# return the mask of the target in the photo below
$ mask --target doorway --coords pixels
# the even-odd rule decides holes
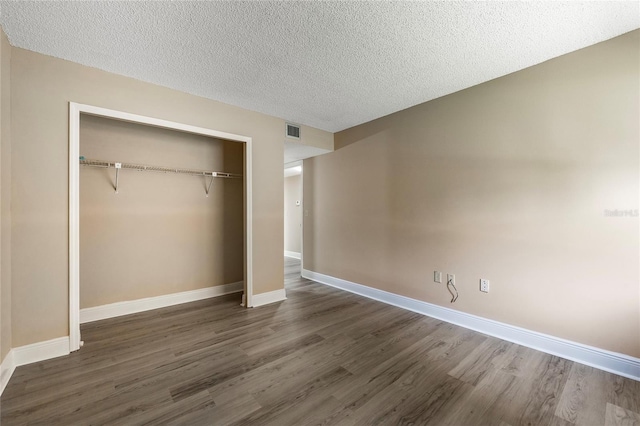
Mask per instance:
[[[303,166],[302,161],[286,164],[284,171],[284,246],[285,268],[285,284],[288,278],[297,278],[300,276],[303,253]]]

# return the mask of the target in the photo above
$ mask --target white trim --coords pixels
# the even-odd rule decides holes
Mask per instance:
[[[286,300],[286,294],[285,289],[281,289],[273,291],[264,293],[257,294],[253,296],[253,307],[257,307],[281,301]]]
[[[12,375],[17,367],[62,356],[69,355],[70,351],[69,336],[58,338],[14,348],[6,355],[0,366],[0,395],[2,394]]]
[[[301,253],[297,252],[289,251],[285,250],[284,252],[284,256],[296,259],[301,259]]]
[[[69,107],[69,325],[70,335],[68,339],[69,351],[77,351],[81,346],[79,294],[80,288],[79,263],[79,137],[80,115],[81,113],[176,130],[244,143],[245,147],[245,215],[245,281],[247,300],[247,305],[252,306],[253,281],[252,268],[253,263],[252,226],[252,138],[248,137],[185,124],[88,105],[70,102]]]
[[[11,349],[14,353],[14,360],[16,367],[62,356],[69,355],[69,336],[57,338]]]
[[[90,105],[71,102],[70,104],[76,108],[80,113],[111,118],[124,121],[143,124],[163,128],[167,128],[195,134],[199,134],[221,139],[243,142],[250,142],[252,138],[244,136],[186,124],[177,122],[124,112]]]
[[[302,207],[301,218],[300,243],[300,257],[301,269],[304,265],[303,259],[304,245],[304,229],[305,213],[304,190],[304,166],[305,165],[301,164],[300,185],[301,203]]]
[[[14,372],[16,367],[14,360],[14,351],[10,350],[7,354],[4,359],[0,365],[0,396],[1,396],[8,383]]]
[[[245,164],[244,168],[245,180],[245,228],[246,226],[245,239],[245,307],[252,307],[253,289],[253,227],[252,214],[253,210],[252,193],[252,141],[249,137],[245,142]]]
[[[79,270],[80,266],[79,251],[79,137],[80,115],[81,109],[79,105],[75,103],[70,103],[69,122],[69,323],[70,335],[69,337],[70,351],[77,351],[80,347],[80,331],[79,312],[80,308],[79,297]]]
[[[308,270],[302,269],[302,276],[311,280],[370,298],[385,303],[425,315],[489,335],[583,364],[636,380],[640,380],[640,359],[626,355],[597,348],[488,319],[432,304],[348,281]]]
[[[233,283],[165,295],[134,300],[113,303],[94,307],[86,308],[80,310],[80,324],[136,313],[185,303],[186,303],[243,291],[245,283],[241,281]]]

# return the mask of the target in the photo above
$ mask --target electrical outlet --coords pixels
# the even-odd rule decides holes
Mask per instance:
[[[438,271],[434,271],[434,282],[438,283],[442,283],[442,272]]]
[[[489,280],[485,279],[480,279],[480,291],[483,292],[488,293],[490,288],[490,284]]]
[[[455,275],[453,274],[447,274],[447,283],[449,283],[455,286]]]

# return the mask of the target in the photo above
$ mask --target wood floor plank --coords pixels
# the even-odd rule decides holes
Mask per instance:
[[[72,391],[62,388],[60,393],[53,392],[39,393],[34,393],[33,398],[26,396],[16,400],[12,405],[3,401],[0,406],[1,424],[26,424],[30,422],[36,423],[45,418],[48,422],[55,423],[57,419],[62,419],[85,408],[88,403],[97,398],[105,398],[115,393],[115,388],[112,382],[103,380],[96,384],[80,386]]]
[[[239,420],[261,408],[261,407],[250,394],[238,397],[226,404],[204,407],[199,410],[195,410],[189,413],[180,413],[179,417],[166,422],[167,425],[183,426],[186,425],[227,425]],[[163,422],[159,423],[153,422],[149,424],[166,424]]]
[[[392,356],[388,353],[377,359],[377,365],[369,370],[360,372],[352,382],[338,390],[334,395],[346,403],[349,408],[356,409],[368,401],[380,390],[393,383],[400,383],[400,386],[409,387],[420,392],[428,392],[427,382],[433,379],[437,373],[443,374],[447,371],[443,367],[444,363],[432,362],[430,352],[441,346],[441,341],[437,340],[435,335],[426,335],[421,339],[416,341],[411,345],[398,352]],[[376,353],[380,345],[377,345],[367,352]],[[432,384],[437,384],[438,380],[433,380]],[[380,340],[372,336],[371,339]],[[419,379],[424,380],[419,383]]]
[[[234,359],[229,363],[226,364],[224,370],[215,370],[199,377],[188,380],[170,388],[171,395],[176,401],[194,394],[249,371],[279,358],[300,348],[311,345],[322,340],[321,336],[312,335],[289,342],[276,348],[271,352],[251,357],[247,360],[243,359]]]
[[[371,335],[378,339],[380,343],[377,347],[373,348],[366,354],[341,365],[355,374],[366,371],[370,371],[381,364],[385,360],[392,358],[396,355],[410,348],[427,337],[429,342],[433,342],[433,338],[429,333],[435,329],[433,324],[425,321],[400,319],[392,324],[393,328],[397,330],[392,336],[380,329],[372,331]],[[353,336],[352,332],[346,335]]]
[[[352,374],[343,368],[339,367],[318,377],[314,378],[309,382],[294,390],[289,395],[284,395],[277,399],[267,406],[264,406],[234,424],[238,425],[261,424],[296,424],[296,420],[302,419],[310,411],[319,406],[320,402],[329,397],[331,386],[350,378]]]
[[[160,424],[164,424],[182,420],[186,417],[203,412],[215,406],[213,401],[208,392],[204,391],[175,403],[169,399],[166,403],[155,407],[151,410],[137,412],[116,420],[113,424],[119,426],[127,426],[133,424],[155,425]]]
[[[396,410],[395,417],[398,425],[440,425],[445,424],[450,413],[460,411],[463,407],[462,402],[465,398],[474,388],[470,385],[446,374],[433,377],[438,381],[438,386],[431,386],[431,391],[422,393],[418,390],[415,391],[412,398],[407,398],[402,405]]]
[[[604,424],[607,399],[606,392],[606,375],[609,374],[591,367],[575,363],[573,363],[567,382],[565,385],[556,410],[555,415],[573,424]]]
[[[605,415],[605,426],[640,426],[640,414],[609,403],[607,403]]]
[[[449,372],[451,376],[475,386],[484,378],[488,371],[498,366],[500,368],[507,363],[504,357],[508,357],[513,350],[514,344],[491,337],[486,337],[488,338],[467,355],[456,367]]]
[[[123,390],[140,389],[141,391],[158,386],[166,386],[166,383],[183,383],[192,380],[196,380],[212,371],[223,369],[232,362],[237,363],[238,361],[246,362],[250,359],[239,348],[235,348],[235,350],[215,351],[208,353],[199,353],[197,357],[185,357],[166,364],[157,366],[152,369],[145,369],[133,372],[125,378],[118,379],[115,383],[116,390]]]
[[[4,426],[32,424],[45,425],[254,425],[333,425],[350,426],[358,424],[465,425],[603,425],[638,424],[640,383],[440,321],[301,278],[299,261],[285,259],[287,300],[253,309],[239,307],[240,297],[235,294],[82,325],[83,349],[64,357],[18,367],[0,399],[0,423]]]
[[[276,397],[287,388],[295,388],[309,381],[309,377],[315,377],[336,368],[339,357],[348,355],[356,348],[360,348],[353,339],[340,335],[322,341],[315,345],[300,350],[294,353],[253,370],[236,378],[225,382],[213,387],[209,390],[215,401],[219,403],[225,403],[239,394],[251,394],[260,399],[267,399],[261,395],[267,393]]]
[[[640,413],[640,382],[634,380],[611,374],[606,375],[608,384],[607,395],[607,402],[612,404],[637,413]]]
[[[444,424],[460,425],[467,424],[472,425],[488,424],[499,425],[508,408],[513,404],[513,399],[516,391],[521,384],[521,380],[517,377],[504,372],[490,365],[486,370],[482,370],[482,378],[477,381],[462,381],[474,387],[465,397],[460,400],[460,409],[447,413],[444,420]]]
[[[520,377],[532,377],[532,373],[538,370],[543,362],[547,362],[548,355],[530,348],[519,345],[514,345],[514,351],[512,357],[502,366],[502,370],[510,374]]]
[[[552,422],[563,390],[567,380],[571,362],[552,355],[538,353],[529,355],[533,359],[539,358],[541,362],[533,369],[528,371],[521,368],[517,369],[517,378],[528,378],[517,391],[512,407],[518,410],[509,410],[507,416],[514,426],[525,425],[546,424]],[[531,383],[530,387],[525,383]],[[527,372],[531,374],[525,376]]]
[[[476,347],[480,345],[486,340],[487,336],[452,324],[439,322],[436,329],[431,335],[434,340],[438,340],[438,344],[429,351],[429,358],[436,362],[446,364],[451,369],[457,365]]]
[[[573,424],[557,416],[553,416],[549,423],[549,426],[572,426]]]
[[[343,403],[331,396],[327,398],[330,404],[326,408],[324,407],[320,410],[316,410],[313,414],[303,419],[299,422],[299,426],[328,426],[330,425],[351,426],[355,425],[355,419],[351,410],[343,408]],[[330,411],[326,409],[330,407]]]

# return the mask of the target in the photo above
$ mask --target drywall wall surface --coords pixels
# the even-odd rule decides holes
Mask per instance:
[[[10,71],[11,48],[4,32],[0,29],[0,353],[0,363],[12,348],[11,293],[11,189],[12,185],[11,170],[11,104]]]
[[[335,134],[336,152],[304,161],[305,226],[304,268],[324,274],[589,345],[640,358],[639,217],[639,121],[640,31],[636,31],[524,70]],[[460,299],[452,305],[445,284],[434,283],[433,270],[455,274]],[[490,279],[490,294],[479,292],[479,278]]]
[[[115,193],[115,169],[81,166],[80,174],[80,308],[87,308],[117,302],[157,296],[243,281],[244,277],[243,186],[242,179],[213,179],[208,196],[206,192],[210,178],[170,173],[139,172],[125,169],[118,173],[118,193]],[[243,144],[94,116],[82,115],[80,127],[80,154],[86,158],[115,162],[242,174]],[[226,162],[225,151],[232,151],[238,159],[231,164]]]
[[[13,306],[21,307],[13,311],[14,347],[68,335],[68,102],[82,103],[253,137],[253,277],[255,294],[283,288],[283,178],[282,171],[284,120],[230,106],[217,102],[17,48],[13,48],[11,68],[13,156],[13,232],[12,236],[13,272]]]
[[[294,123],[286,122],[300,127],[300,136],[299,140],[285,139],[289,142],[295,141],[297,144],[309,146],[326,150],[333,151],[334,147],[334,134],[326,131],[321,130],[311,127]]]
[[[301,175],[295,175],[293,176],[285,177],[284,191],[284,212],[285,218],[284,241],[284,250],[290,252],[301,253],[302,235],[302,179]]]

